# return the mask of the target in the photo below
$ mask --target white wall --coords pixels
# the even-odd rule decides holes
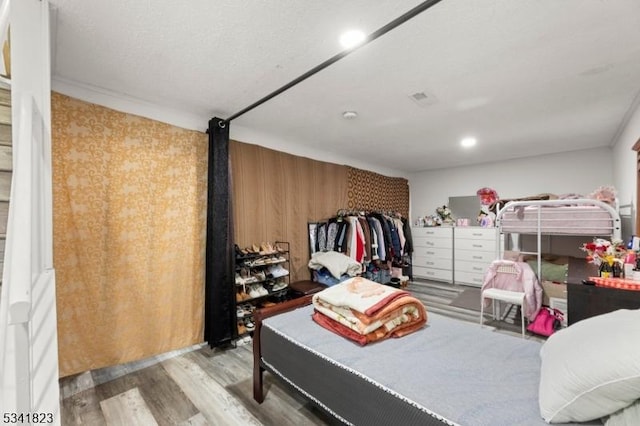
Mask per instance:
[[[481,187],[490,187],[496,190],[500,198],[515,198],[547,193],[559,194],[570,193],[588,194],[601,185],[614,185],[614,178],[612,160],[612,149],[608,148],[593,149],[569,152],[470,166],[415,173],[409,176],[411,212],[411,220],[415,221],[417,217],[435,214],[435,208],[447,204],[449,196],[473,196]],[[640,127],[640,116],[637,123]]]
[[[633,145],[640,139],[640,91],[629,111],[630,112],[623,123],[617,139],[613,148],[613,170],[614,182],[617,189],[621,206],[632,204],[631,216],[634,218],[637,211],[636,187],[637,183],[636,166],[636,152],[632,150]],[[631,229],[628,233],[635,233],[635,220],[630,220]]]

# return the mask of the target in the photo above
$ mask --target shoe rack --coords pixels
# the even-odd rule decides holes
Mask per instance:
[[[277,241],[273,244],[268,242],[243,248],[235,245],[235,260],[236,312],[238,342],[249,343],[251,334],[255,327],[253,316],[255,309],[279,303],[287,299],[290,281],[290,246],[288,242]]]

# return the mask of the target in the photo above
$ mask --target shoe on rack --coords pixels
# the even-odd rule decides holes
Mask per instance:
[[[244,265],[250,267],[258,266],[262,266],[265,265],[266,259],[262,257],[258,257],[260,258],[256,258],[244,261]]]
[[[243,309],[242,310],[245,318],[246,317],[252,316],[253,312],[253,305],[249,304],[242,304],[244,305],[240,305],[239,309]]]
[[[277,282],[273,287],[273,291],[279,291],[284,289],[288,287],[288,284],[285,282]]]
[[[255,325],[252,320],[248,319],[245,319],[244,324],[246,328],[246,330],[251,331],[252,331],[255,329]]]
[[[265,296],[269,294],[268,290],[263,286],[262,285],[258,285],[258,291],[259,291],[261,296]]]
[[[234,246],[235,254],[237,258],[241,258],[245,257],[247,253],[246,250],[242,250],[237,244],[234,244]]]
[[[238,307],[236,312],[237,316],[237,318],[244,318],[245,314],[245,310],[240,307]]]
[[[244,283],[244,279],[241,277],[239,273],[236,273],[235,276],[235,281],[236,285],[242,285]]]
[[[261,290],[259,289],[263,287],[259,285],[251,285],[249,288],[249,296],[252,298],[257,298],[262,296]]]
[[[245,334],[247,331],[247,329],[244,323],[242,322],[238,322],[237,327],[239,336]]]
[[[269,268],[268,272],[275,278],[277,278],[285,276],[289,274],[289,271],[282,266],[283,265],[277,264],[279,265],[274,265]]]
[[[263,255],[268,255],[276,253],[276,251],[273,247],[269,242],[262,242],[260,246],[260,254]]]
[[[244,291],[241,290],[236,292],[236,302],[239,303],[244,301],[250,298],[248,294]]]

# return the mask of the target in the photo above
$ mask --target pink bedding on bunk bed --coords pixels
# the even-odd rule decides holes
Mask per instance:
[[[546,206],[542,207],[532,206],[521,208],[517,208],[511,211],[505,211],[502,216],[501,223],[502,230],[506,232],[536,233],[538,228],[538,209],[540,213],[541,228],[545,234],[580,235],[607,235],[611,233],[614,225],[610,214],[598,206],[580,205],[559,205],[557,206]]]

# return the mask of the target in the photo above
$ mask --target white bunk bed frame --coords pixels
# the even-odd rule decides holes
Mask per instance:
[[[502,259],[504,246],[507,242],[506,237],[501,245],[501,238],[506,234],[536,234],[536,252],[521,252],[525,254],[537,254],[537,277],[541,278],[541,235],[550,235],[604,237],[609,237],[614,240],[621,240],[621,220],[617,208],[603,202],[595,199],[560,199],[551,200],[510,201],[506,203],[503,208],[499,209],[496,215],[496,227],[500,230],[497,234],[497,259]],[[528,221],[523,223],[523,230],[518,233],[518,227],[514,224],[513,220],[509,220],[508,230],[504,230],[505,215],[516,214],[517,209],[527,209]],[[586,216],[595,212],[601,215],[605,211],[608,217],[606,225],[591,225],[587,227],[579,221],[583,218],[575,217],[568,217],[568,215]],[[535,230],[531,231],[532,218],[534,220]],[[586,209],[579,211],[581,207],[596,207],[593,209]],[[572,222],[568,225],[564,225],[568,221]],[[596,227],[599,232],[594,233]],[[602,221],[602,217],[597,220]]]

